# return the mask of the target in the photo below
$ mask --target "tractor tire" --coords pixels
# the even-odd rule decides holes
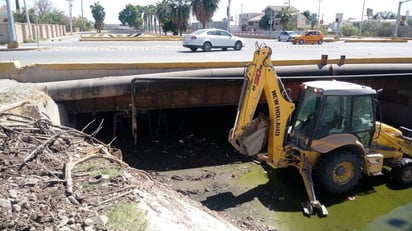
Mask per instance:
[[[403,158],[392,167],[391,171],[391,175],[393,183],[397,185],[408,186],[412,185],[412,159],[404,158]]]
[[[358,183],[361,177],[362,172],[362,168],[361,157],[352,151],[347,149],[338,149],[322,156],[319,161],[315,172],[315,176],[324,189],[331,193],[343,193],[347,192],[355,187]]]

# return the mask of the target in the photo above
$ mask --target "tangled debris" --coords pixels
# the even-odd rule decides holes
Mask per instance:
[[[79,231],[86,226],[91,226],[97,229],[105,229],[105,219],[100,216],[108,209],[105,205],[118,198],[134,193],[133,187],[126,184],[127,180],[120,172],[128,166],[114,155],[120,152],[100,142],[92,136],[68,127],[53,125],[49,120],[41,119],[35,121],[28,117],[3,112],[0,116],[0,169],[0,177],[1,181],[0,190],[0,206],[1,210],[0,229],[31,230],[40,230],[45,229],[56,230],[56,228],[68,227]],[[110,170],[118,172],[114,175],[110,175]],[[135,195],[133,199],[137,199],[138,195]]]

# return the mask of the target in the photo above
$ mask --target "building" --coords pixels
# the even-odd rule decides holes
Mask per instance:
[[[239,14],[239,23],[240,31],[255,31],[259,29],[259,22],[261,19],[263,15],[262,13],[243,13]]]
[[[270,27],[269,31],[281,31],[282,27],[279,22],[280,20],[275,16],[286,6],[270,5],[263,9],[261,13],[243,13],[239,15],[239,26],[241,31],[264,31],[264,29],[259,27],[259,23],[263,17],[269,18],[268,23]],[[296,23],[298,29],[304,29],[306,22],[306,18],[301,14],[300,14],[298,9],[290,5],[289,10],[292,16],[292,22]]]

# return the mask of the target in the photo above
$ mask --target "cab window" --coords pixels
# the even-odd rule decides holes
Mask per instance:
[[[314,120],[318,109],[319,103],[321,99],[321,96],[311,91],[305,91],[302,96],[302,99],[298,109],[294,126],[296,131],[297,131],[306,136],[309,136],[313,131],[314,126],[315,122]]]
[[[369,143],[374,130],[373,100],[371,95],[367,95],[365,96],[327,96],[321,109],[319,120],[314,132],[314,139],[319,139],[329,135],[341,133],[350,133],[358,137],[359,141],[366,147]]]
[[[314,139],[317,139],[333,134],[344,132],[348,125],[348,115],[350,115],[351,107],[352,103],[351,100],[351,96],[327,96],[323,105],[320,115],[319,119],[319,123],[317,124],[316,129],[314,133]]]

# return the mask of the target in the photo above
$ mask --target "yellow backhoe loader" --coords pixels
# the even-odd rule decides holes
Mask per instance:
[[[244,82],[239,102],[234,127],[229,131],[228,139],[235,149],[246,155],[255,155],[274,168],[296,167],[303,179],[308,198],[307,202],[302,203],[304,215],[312,215],[316,208],[322,216],[326,216],[328,212],[325,206],[316,198],[312,176],[317,177],[321,186],[331,193],[344,193],[354,188],[363,174],[371,176],[382,174],[383,166],[391,167],[391,178],[396,183],[404,185],[412,185],[412,130],[404,128],[397,129],[386,124],[376,121],[378,108],[377,91],[367,86],[347,82],[330,80],[311,81],[302,83],[300,99],[296,105],[291,99],[289,93],[276,73],[271,61],[272,49],[263,44],[259,46],[256,42],[256,49],[254,53],[253,62],[246,67]],[[263,91],[270,115],[259,115],[254,119],[259,102]]]

